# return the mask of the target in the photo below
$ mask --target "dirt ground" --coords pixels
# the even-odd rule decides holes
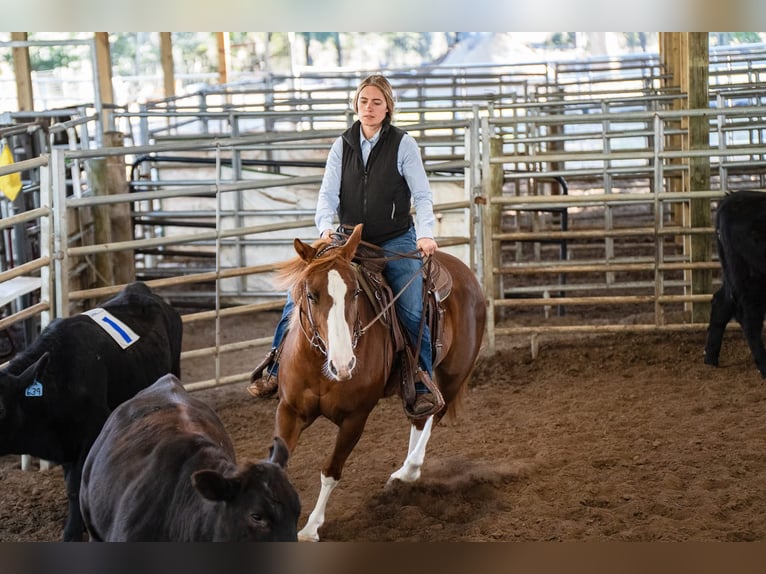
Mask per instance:
[[[326,541],[750,541],[766,539],[766,384],[756,371],[739,329],[728,331],[718,370],[702,364],[703,332],[542,339],[539,356],[532,360],[528,340],[504,340],[495,356],[481,355],[459,417],[443,421],[432,434],[420,483],[384,488],[388,476],[399,467],[406,452],[409,428],[398,398],[384,399],[371,416],[365,433],[349,459],[340,484],[330,499],[321,538]],[[58,541],[65,516],[64,489],[60,467],[46,472],[21,472],[17,456],[0,457],[0,541]],[[243,383],[196,392],[216,408],[234,439],[241,460],[265,458],[272,436],[275,401],[250,399]],[[321,461],[330,451],[335,432],[333,425],[321,420],[305,431],[289,464],[289,473],[303,503],[301,527],[316,501]],[[227,360],[227,367],[246,371],[260,356],[260,352]],[[261,326],[240,326],[253,336],[268,333],[276,321],[276,315]],[[204,329],[191,329],[185,335],[187,349]],[[191,377],[195,364],[184,364],[184,377]]]

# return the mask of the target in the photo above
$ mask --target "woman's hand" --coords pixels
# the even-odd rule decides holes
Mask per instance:
[[[423,237],[417,240],[417,247],[419,251],[423,253],[424,256],[429,256],[433,254],[438,248],[436,241],[432,238],[428,237]]]

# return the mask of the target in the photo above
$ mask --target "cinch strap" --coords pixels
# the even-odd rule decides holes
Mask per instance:
[[[92,319],[119,344],[121,348],[126,349],[134,343],[139,340],[139,336],[134,332],[124,323],[102,308],[98,307],[82,313],[88,316]]]

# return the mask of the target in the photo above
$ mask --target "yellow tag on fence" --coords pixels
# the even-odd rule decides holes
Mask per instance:
[[[0,190],[10,201],[14,201],[22,187],[20,172],[0,176]],[[10,147],[4,144],[2,152],[0,155],[0,167],[14,164],[13,156]]]

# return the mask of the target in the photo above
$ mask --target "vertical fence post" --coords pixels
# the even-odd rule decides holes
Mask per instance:
[[[502,232],[502,205],[493,201],[503,195],[504,171],[502,163],[491,163],[488,174],[489,186],[489,198],[490,218],[485,222],[490,226],[492,235],[491,266],[493,279],[492,286],[496,299],[502,299],[504,296],[503,279],[501,274],[494,272],[502,266],[502,257],[500,241],[495,240],[494,235]],[[503,157],[503,141],[501,136],[490,136],[490,143],[489,154],[491,159]]]
[[[93,243],[98,244],[106,244],[112,242],[112,231],[109,205],[96,205],[92,207],[93,227]],[[91,181],[94,195],[99,196],[109,195],[108,186],[107,162],[105,157],[89,159],[87,163],[90,169]],[[94,254],[95,286],[110,286],[114,284],[114,267],[112,259],[113,254],[108,252]],[[106,138],[109,131],[102,136]]]
[[[663,121],[659,114],[655,112],[653,124],[654,144],[653,152],[654,171],[653,175],[654,179],[653,187],[654,195],[653,199],[654,215],[654,240],[655,244],[654,263],[654,305],[655,327],[664,324],[664,314],[660,299],[664,290],[664,276],[661,270],[661,265],[664,259],[664,237],[660,232],[663,226],[663,203],[658,199],[663,190],[663,160],[662,156],[664,141]]]
[[[689,77],[688,100],[690,110],[700,110],[709,109],[709,41],[707,33],[689,33],[689,52],[688,73]],[[707,191],[710,187],[710,157],[701,155],[689,157],[689,191]],[[689,117],[689,151],[709,150],[709,117],[706,113]],[[709,227],[711,223],[711,203],[709,198],[695,198],[690,201],[690,224],[692,228]],[[708,235],[693,234],[690,240],[690,259],[692,263],[712,261],[712,244]],[[712,271],[708,269],[691,269],[691,294],[712,294]],[[692,302],[692,322],[707,322],[710,311],[710,302]]]
[[[494,303],[496,295],[494,270],[495,252],[495,246],[493,242],[493,208],[491,197],[493,192],[490,174],[492,139],[489,126],[489,118],[484,117],[482,121],[482,162],[483,218],[481,230],[484,255],[482,266],[482,279],[485,296],[487,300],[487,332],[489,352],[495,353],[495,307]]]
[[[50,158],[45,166],[41,166],[39,174],[40,180],[40,207],[48,209],[48,213],[40,218],[39,257],[49,259],[49,263],[40,269],[41,286],[40,291],[40,301],[48,301],[48,309],[41,312],[40,317],[40,330],[44,329],[52,319],[54,286],[53,279],[53,257],[54,253],[53,234],[53,224],[51,174]]]
[[[66,178],[65,151],[61,149],[52,149],[50,167],[51,196],[53,208],[53,266],[55,290],[52,308],[54,317],[69,317],[69,279],[68,275],[69,259],[67,253],[67,243],[68,233],[66,195]]]
[[[467,131],[466,129],[465,156],[467,166],[464,171],[468,193],[471,203],[470,213],[472,217],[468,232],[469,243],[469,256],[470,266],[479,277],[481,276],[480,266],[483,259],[483,245],[481,238],[477,239],[477,234],[482,229],[481,218],[482,211],[480,203],[482,194],[481,183],[480,127],[479,107],[474,105],[472,111],[472,118]]]
[[[130,202],[120,202],[110,206],[109,213],[111,232],[111,240],[115,242],[126,242],[134,240],[134,236]],[[126,174],[126,166],[125,155],[119,154],[105,157],[106,165],[107,188],[105,191],[110,194],[127,194],[129,190]],[[135,278],[135,254],[133,249],[114,252],[113,257],[114,272],[112,277],[116,284],[126,284],[132,282]],[[116,131],[111,131],[104,134],[106,147],[124,147],[124,134]]]

